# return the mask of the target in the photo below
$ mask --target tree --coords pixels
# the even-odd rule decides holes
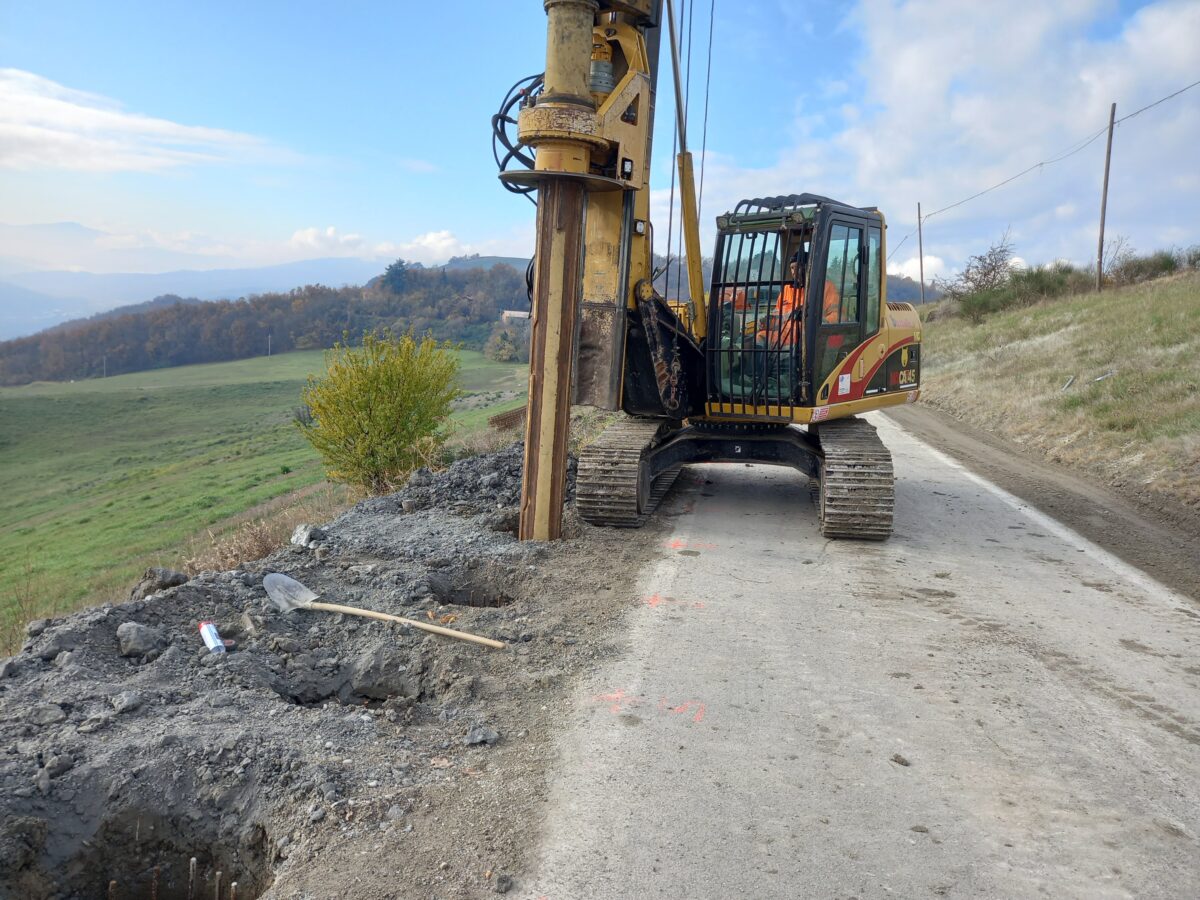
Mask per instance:
[[[418,342],[411,332],[399,337],[386,331],[381,334],[365,333],[360,348],[339,342],[326,354],[327,372],[324,378],[310,378],[301,396],[310,416],[296,418],[297,426],[323,458],[330,479],[360,486],[373,493],[385,493],[438,452],[446,437],[442,429],[449,416],[452,402],[461,394],[457,387],[458,359],[447,344],[439,344],[429,335]]]
[[[407,283],[408,264],[402,259],[398,259],[386,268],[382,281],[384,285],[394,294],[402,294],[405,290]]]
[[[960,301],[970,295],[995,290],[1005,285],[1012,275],[1014,254],[1009,231],[1005,231],[1002,237],[983,254],[971,256],[961,272],[949,279],[934,279],[934,288],[950,299]]]

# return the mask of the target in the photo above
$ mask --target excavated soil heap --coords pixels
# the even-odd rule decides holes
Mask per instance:
[[[567,694],[565,679],[608,649],[605,637],[648,545],[580,524],[568,513],[568,540],[552,546],[517,542],[513,536],[520,485],[520,445],[460,462],[441,474],[419,471],[399,494],[368,500],[321,529],[303,529],[292,545],[238,572],[208,573],[132,601],[31,624],[22,653],[0,664],[0,898],[93,898],[106,896],[113,881],[118,898],[186,898],[190,877],[197,897],[214,896],[219,871],[224,894],[236,880],[239,897],[311,897],[467,896],[509,889],[536,824],[529,812],[541,792],[553,721]],[[284,615],[272,608],[261,585],[264,573],[289,573],[328,600],[436,622],[508,642],[501,652],[356,617],[301,610]],[[210,620],[234,646],[224,655],[207,652],[197,628]]]

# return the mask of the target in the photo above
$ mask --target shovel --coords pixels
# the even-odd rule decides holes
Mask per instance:
[[[318,602],[319,595],[289,576],[279,573],[270,573],[263,579],[263,585],[273,605],[282,612],[289,613],[297,609],[307,609],[334,612],[398,623],[439,635],[475,643],[502,650],[506,645],[499,641],[411,619],[371,610],[336,604]]]

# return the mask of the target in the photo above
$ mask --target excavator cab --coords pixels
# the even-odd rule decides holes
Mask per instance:
[[[732,213],[719,217],[710,302],[707,347],[707,414],[728,417],[773,421],[809,421],[807,409],[864,396],[866,370],[857,363],[863,346],[872,342],[886,326],[883,314],[882,218],[877,210],[856,208],[811,193],[742,201]],[[858,352],[847,373],[844,366]]]

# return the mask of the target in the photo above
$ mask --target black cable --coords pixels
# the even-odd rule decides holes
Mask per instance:
[[[1121,118],[1116,120],[1114,124],[1119,124],[1142,113],[1195,87],[1200,86],[1200,81],[1197,81],[1169,95],[1163,97]]]
[[[1091,145],[1109,130],[1106,125],[1098,131],[1072,145],[1055,157],[1039,162],[996,184],[970,196],[922,216],[922,223],[932,217],[955,208],[1006,185],[1019,178],[1037,169],[1065,160]],[[1113,122],[1115,126],[1182,94],[1200,85],[1200,81],[1196,81],[1137,110]],[[904,242],[917,233],[915,228],[901,240],[888,256],[888,262]]]
[[[525,147],[508,134],[508,127],[517,125],[517,120],[512,114],[513,108],[519,104],[528,102],[540,92],[543,86],[544,72],[518,80],[507,92],[498,112],[492,116],[491,122],[493,135],[493,155],[500,173],[505,172],[514,159],[526,168],[533,169],[534,158]],[[536,205],[536,201],[531,195],[536,189],[535,185],[518,185],[501,181],[506,190],[523,196]],[[502,156],[501,147],[505,151]]]

